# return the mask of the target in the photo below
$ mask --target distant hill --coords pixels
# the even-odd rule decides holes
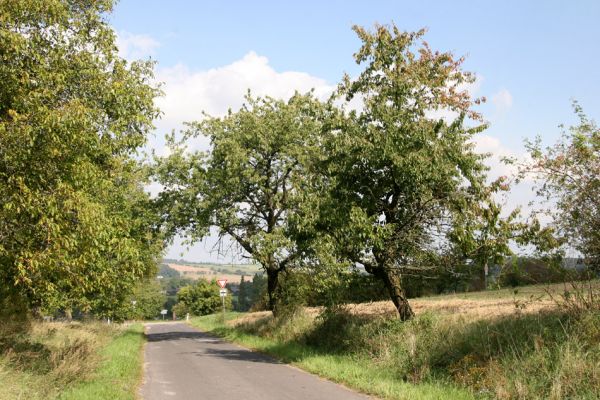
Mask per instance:
[[[262,271],[259,265],[255,264],[222,264],[206,262],[192,262],[185,260],[163,259],[163,263],[172,269],[178,271],[181,277],[193,279],[205,279],[209,280],[216,279],[227,279],[228,283],[239,283],[242,276],[251,277],[256,273]]]

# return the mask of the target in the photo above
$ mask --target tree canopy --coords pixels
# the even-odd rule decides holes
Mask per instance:
[[[280,272],[291,267],[304,251],[289,233],[291,217],[298,209],[306,179],[306,165],[319,149],[319,140],[327,108],[310,94],[304,95],[296,94],[287,101],[247,96],[247,103],[238,111],[229,113],[223,118],[208,117],[200,122],[191,123],[182,144],[173,143],[170,157],[158,161],[157,176],[164,189],[158,198],[165,211],[165,219],[170,232],[185,232],[194,240],[203,237],[211,225],[217,227],[221,236],[228,235],[251,257],[265,269],[268,279],[268,291],[271,310],[275,307]],[[210,137],[211,152],[185,152],[185,140],[198,135]]]
[[[152,66],[149,62],[128,62],[118,57],[114,33],[105,18],[112,7],[112,1],[49,1],[5,1],[0,8],[0,217],[0,289],[4,298],[16,298],[36,310],[77,307],[109,315],[139,278],[150,273],[162,245],[151,229],[153,222],[149,209],[149,200],[143,189],[143,174],[134,158],[135,152],[142,146],[158,112],[152,102],[159,91],[151,84]]]
[[[578,104],[574,102],[574,110],[579,120],[578,124],[563,130],[562,135],[558,142],[552,146],[543,148],[540,138],[526,144],[532,161],[521,169],[522,177],[526,175],[531,176],[537,181],[537,193],[551,204],[550,208],[545,210],[552,217],[553,221],[550,227],[559,239],[554,245],[565,244],[579,251],[584,257],[587,266],[599,272],[600,268],[600,130],[594,121],[590,120]]]
[[[357,111],[351,111],[338,129],[331,131],[325,144],[326,157],[320,170],[326,174],[324,189],[330,202],[322,202],[320,229],[331,233],[341,255],[363,266],[365,270],[383,280],[402,319],[410,318],[413,314],[402,288],[402,275],[432,267],[439,256],[451,248],[451,242],[472,240],[475,229],[463,224],[462,235],[456,234],[461,214],[489,199],[490,189],[486,185],[486,168],[483,163],[485,156],[474,151],[472,137],[486,128],[472,106],[482,100],[471,98],[465,85],[474,82],[474,75],[461,69],[462,59],[455,59],[452,54],[433,51],[422,39],[424,32],[402,32],[395,26],[376,26],[372,33],[360,27],[353,27],[363,44],[355,56],[356,63],[365,67],[356,78],[344,77],[337,94],[347,101],[356,99],[363,104]]]

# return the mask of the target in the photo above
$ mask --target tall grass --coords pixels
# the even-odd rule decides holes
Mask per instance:
[[[133,360],[141,357],[139,350],[143,341],[141,326],[131,327],[125,330],[117,326],[98,323],[33,323],[29,331],[0,338],[0,400],[27,399],[44,399],[67,398],[77,399],[92,398],[128,398],[111,396],[107,397],[84,397],[72,389],[84,383],[101,382],[106,366],[118,364],[118,354],[114,354],[111,349],[131,336],[137,337],[133,343],[130,338],[127,345],[121,352],[133,352]],[[141,361],[129,360],[128,370],[134,370],[136,375],[135,379],[123,380],[124,374],[115,373],[112,380],[105,380],[102,384],[113,387],[121,380],[127,385],[133,384],[133,388],[129,390],[132,394],[141,369]]]
[[[136,398],[137,389],[141,380],[143,357],[141,350],[144,341],[142,324],[136,324],[123,331],[102,350],[101,355],[103,360],[92,379],[81,383],[64,392],[58,398],[62,400],[96,400],[100,399],[123,400],[132,400]]]
[[[591,309],[576,313],[557,310],[534,314],[518,313],[480,320],[474,320],[468,316],[459,316],[428,312],[404,323],[392,318],[355,315],[343,309],[324,312],[315,318],[299,311],[285,319],[275,319],[270,316],[233,327],[208,323],[209,318],[199,318],[192,322],[199,326],[211,329],[216,333],[260,350],[268,352],[313,372],[372,394],[391,399],[416,398],[464,398],[468,397],[510,399],[600,399],[600,311]]]

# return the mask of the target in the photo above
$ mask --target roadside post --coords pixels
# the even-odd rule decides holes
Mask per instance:
[[[220,279],[216,281],[220,288],[220,296],[222,300],[222,312],[223,324],[225,321],[225,298],[227,294],[227,289],[225,288],[227,281],[226,279]]]

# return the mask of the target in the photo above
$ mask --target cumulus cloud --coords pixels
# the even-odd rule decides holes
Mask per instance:
[[[510,185],[510,191],[498,193],[496,197],[497,201],[504,205],[503,210],[503,215],[507,216],[510,212],[516,208],[520,208],[523,218],[529,215],[535,210],[541,210],[544,206],[543,201],[537,198],[534,193],[535,192],[534,177],[530,176],[526,177],[517,184],[514,179],[519,170],[516,165],[509,165],[502,161],[504,157],[514,159],[520,164],[532,161],[530,155],[522,149],[516,150],[507,147],[502,143],[500,139],[490,135],[481,134],[474,137],[473,142],[475,146],[475,150],[480,153],[486,153],[490,155],[484,162],[490,169],[488,173],[488,180],[492,181],[502,176],[506,177]],[[545,224],[549,220],[543,220]]]
[[[303,93],[314,89],[316,97],[325,100],[335,88],[323,79],[302,72],[288,71],[278,72],[270,65],[267,57],[262,56],[250,51],[240,59],[228,65],[207,70],[193,70],[182,64],[158,69],[156,76],[158,81],[163,83],[164,96],[156,100],[163,113],[162,119],[156,123],[159,137],[173,130],[180,130],[185,122],[202,119],[202,111],[212,116],[222,116],[230,109],[237,110],[243,105],[245,95],[249,89],[254,96],[269,96],[282,99],[288,99],[297,91]],[[200,139],[194,148],[207,148],[207,141]]]
[[[511,176],[517,172],[515,167],[511,165],[508,165],[502,161],[503,158],[508,157],[516,157],[520,159],[524,156],[519,154],[504,146],[498,138],[490,135],[481,134],[476,136],[472,139],[475,146],[475,150],[480,153],[488,153],[491,155],[486,160],[486,165],[490,168],[489,175],[491,179],[495,179],[501,176]]]
[[[135,34],[125,31],[117,32],[117,38],[116,43],[119,50],[119,55],[123,58],[130,60],[144,59],[154,55],[156,50],[160,45],[160,43],[149,35],[139,34]]]
[[[497,113],[503,114],[507,112],[511,108],[513,103],[513,99],[511,93],[506,89],[502,89],[494,94],[491,99],[492,103],[495,107]]]
[[[193,71],[186,66],[181,64],[168,68],[158,69],[157,79],[164,83],[163,89],[166,95],[158,100],[158,105],[164,113],[162,124],[175,127],[183,121],[187,121],[200,119],[202,110],[213,116],[224,115],[229,108],[236,110],[242,105],[246,93],[249,88],[254,95],[267,96],[285,99],[291,97],[295,91],[306,92],[314,88],[317,96],[323,98],[327,97],[334,88],[324,80],[310,75],[306,73],[289,71],[277,72],[269,64],[268,59],[253,52],[249,52],[239,60],[225,66],[208,70]]]

